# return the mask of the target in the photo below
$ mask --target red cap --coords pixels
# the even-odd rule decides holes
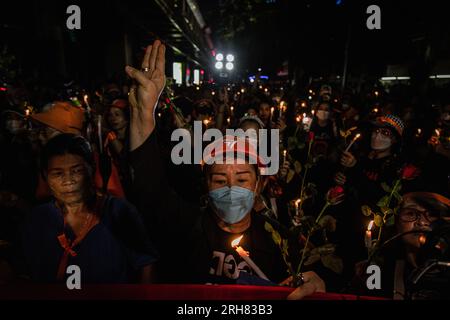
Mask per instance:
[[[227,135],[211,143],[205,148],[204,153],[205,154],[204,159],[205,164],[211,165],[216,163],[221,164],[238,164],[245,163],[256,164],[260,168],[265,167],[259,155],[258,156],[256,145],[247,138],[249,137],[239,136]],[[231,159],[233,162],[226,162],[227,159]]]

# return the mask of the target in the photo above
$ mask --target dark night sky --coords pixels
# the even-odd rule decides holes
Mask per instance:
[[[297,60],[300,65],[317,75],[332,73],[341,74],[348,27],[351,26],[351,33],[349,70],[356,73],[364,71],[382,75],[387,64],[412,63],[424,48],[425,39],[432,42],[432,56],[435,60],[450,57],[450,22],[444,2],[430,1],[390,1],[342,0],[340,6],[336,6],[336,0],[277,0],[267,4],[262,0],[255,7],[255,15],[259,17],[256,23],[248,23],[243,19],[245,28],[229,40],[223,38],[219,31],[228,24],[232,17],[239,19],[241,12],[228,9],[225,15],[221,14],[220,5],[232,0],[199,0],[199,5],[206,21],[212,28],[214,42],[218,48],[230,50],[236,54],[239,69],[253,73],[259,66],[272,75],[286,59]],[[37,63],[50,66],[54,61],[53,52],[34,37],[50,23],[65,24],[64,5],[80,2],[83,9],[83,22],[86,26],[76,37],[82,41],[82,48],[68,47],[69,54],[83,55],[86,65],[72,65],[74,71],[84,67],[94,69],[110,50],[108,46],[121,30],[131,30],[136,44],[143,44],[152,40],[152,32],[163,37],[167,36],[170,25],[151,1],[121,1],[117,0],[89,1],[82,0],[50,2],[17,0],[4,5],[0,13],[1,31],[1,41],[8,43],[22,61],[24,68]],[[366,29],[366,9],[369,4],[379,4],[382,11],[382,30],[371,31]],[[139,15],[138,19],[123,21],[123,9],[117,10],[118,6]],[[45,13],[36,9],[38,2],[41,9],[45,7]]]

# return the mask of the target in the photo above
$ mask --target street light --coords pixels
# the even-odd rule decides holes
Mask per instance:
[[[229,62],[227,62],[225,66],[227,70],[232,70],[234,67],[233,63]]]
[[[216,56],[216,60],[218,61],[222,61],[223,59],[224,58],[222,53],[218,53]]]
[[[219,61],[215,63],[215,68],[221,70],[219,69],[223,69],[223,63],[220,61]]]
[[[233,62],[234,60],[234,55],[230,54],[227,54],[226,59],[228,62]]]

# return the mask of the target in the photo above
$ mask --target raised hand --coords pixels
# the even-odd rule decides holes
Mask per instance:
[[[147,47],[141,66],[142,70],[138,70],[130,66],[126,66],[125,71],[135,81],[135,85],[132,86],[129,93],[130,113],[130,151],[134,150],[144,143],[153,131],[155,127],[155,111],[159,97],[165,85],[165,46],[157,39],[153,44]]]

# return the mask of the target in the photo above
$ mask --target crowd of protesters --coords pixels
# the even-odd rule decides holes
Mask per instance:
[[[85,283],[227,283],[285,285],[299,287],[290,297],[296,299],[317,291],[325,291],[405,297],[405,280],[421,263],[422,237],[435,221],[447,221],[450,215],[450,99],[432,96],[428,102],[416,102],[396,87],[386,88],[378,84],[363,92],[318,82],[301,89],[283,84],[265,83],[257,79],[245,84],[203,84],[179,87],[165,81],[164,46],[156,42],[146,50],[141,69],[127,67],[128,85],[109,83],[94,91],[82,90],[73,83],[49,96],[49,101],[42,101],[22,87],[12,85],[2,92],[0,149],[0,283],[51,283],[65,280],[67,265],[79,265]],[[176,142],[171,141],[171,133],[178,128],[192,130],[195,121],[201,121],[203,128],[252,130],[279,129],[279,169],[276,175],[261,175],[259,164],[174,164],[170,156]],[[365,266],[374,261],[383,266],[383,289],[381,293],[365,291]],[[233,152],[248,158],[258,158],[258,148],[248,138],[244,149],[227,149],[238,137],[226,136],[216,143],[224,146],[224,153]],[[382,243],[397,233],[418,231],[399,238],[394,249],[384,250]],[[230,243],[242,235],[239,245],[247,251],[257,267],[248,263]]]

